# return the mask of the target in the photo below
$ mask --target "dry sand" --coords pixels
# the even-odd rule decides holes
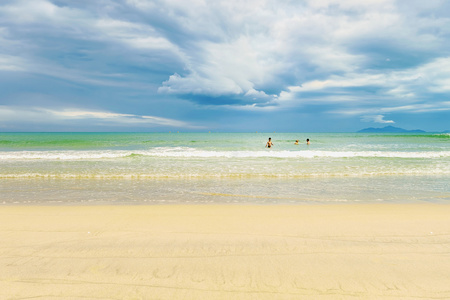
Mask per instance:
[[[158,206],[0,207],[0,299],[299,299],[450,299],[450,205],[424,204],[389,204],[361,205],[235,206],[212,205],[208,206]]]

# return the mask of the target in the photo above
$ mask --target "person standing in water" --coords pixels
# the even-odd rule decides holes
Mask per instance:
[[[274,144],[272,142],[270,137],[269,136],[268,142],[267,142],[265,147],[267,148],[271,148]]]
[[[308,137],[306,140],[306,144],[309,145],[310,143],[310,141]]]
[[[297,139],[294,144],[297,145],[299,144],[299,141]]]

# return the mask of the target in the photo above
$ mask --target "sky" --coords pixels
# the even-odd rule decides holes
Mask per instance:
[[[450,129],[450,1],[322,0],[106,0],[1,0],[0,5],[0,131],[50,131],[219,132],[353,132],[364,128],[389,126],[438,132]]]

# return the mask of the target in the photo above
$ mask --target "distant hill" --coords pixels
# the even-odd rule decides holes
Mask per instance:
[[[425,133],[425,131],[421,130],[408,130],[396,127],[391,126],[387,126],[383,128],[366,128],[359,131],[357,132],[362,133]]]

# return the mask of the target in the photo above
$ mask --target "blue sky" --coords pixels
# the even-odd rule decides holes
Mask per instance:
[[[206,131],[351,132],[367,127],[383,127],[389,125],[410,129],[442,131],[450,128],[450,1],[417,1],[353,0],[343,1],[197,0],[32,0],[2,0],[0,4],[0,131]]]

